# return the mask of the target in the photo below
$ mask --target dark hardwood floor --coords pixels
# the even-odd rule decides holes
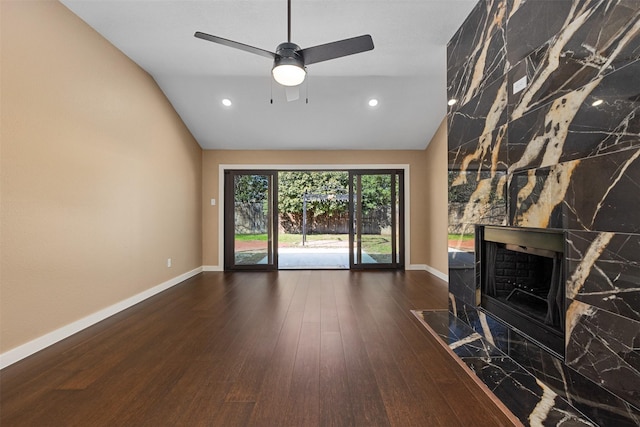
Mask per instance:
[[[284,271],[269,273],[203,273],[5,369],[0,372],[0,426],[378,426],[512,426],[508,418],[410,313],[411,309],[447,308],[447,285],[425,272]]]

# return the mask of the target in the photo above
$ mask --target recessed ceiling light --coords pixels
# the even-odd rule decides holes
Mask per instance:
[[[378,100],[374,98],[368,101],[368,105],[371,107],[374,107],[378,105]]]
[[[451,99],[449,100],[448,100],[447,104],[450,106],[456,105],[457,101],[456,99]]]
[[[597,99],[599,100],[594,101],[591,105],[595,107],[596,106],[601,105],[604,101],[601,99]]]
[[[222,104],[227,107],[231,106],[232,104],[231,100],[226,98],[222,100]]]

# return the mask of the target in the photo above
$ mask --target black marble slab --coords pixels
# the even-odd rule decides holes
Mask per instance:
[[[505,354],[509,354],[510,346],[512,340],[511,336],[514,332],[511,328],[479,309],[476,304],[468,304],[457,297],[450,298],[450,309],[455,316],[481,335],[492,345],[497,348]]]
[[[570,22],[566,25],[568,38],[565,48],[567,55],[596,67],[600,67],[601,72],[619,68],[630,62],[640,59],[640,5],[637,0],[571,0],[575,7],[576,12]],[[602,68],[603,63],[609,68]]]
[[[449,170],[468,171],[506,171],[508,166],[507,153],[507,125],[498,128],[493,131],[478,138],[453,149],[448,151]]]
[[[503,342],[499,340],[496,344],[517,363],[543,383],[555,393],[561,396],[577,409],[586,415],[598,425],[603,426],[618,426],[635,425],[640,422],[640,411],[632,406],[627,402],[601,387],[593,381],[586,378],[569,367],[560,359],[542,348],[515,330],[510,330],[510,334],[499,334],[498,338],[508,336],[508,342]]]
[[[605,232],[596,233],[591,232],[569,231],[567,238],[567,252],[566,257],[567,279],[567,297],[635,321],[640,321],[640,235]]]
[[[449,176],[450,181],[449,202],[449,209],[457,209],[457,212],[449,215],[457,218],[460,224],[470,224],[505,225],[507,217],[506,172],[488,172],[476,171],[466,172],[450,171]]]
[[[469,142],[489,133],[507,122],[507,76],[505,75],[493,83],[489,85],[477,96],[473,98],[463,106],[454,111],[450,111],[448,115],[448,141],[450,150]]]
[[[447,70],[455,70],[461,67],[469,61],[477,47],[483,43],[484,37],[477,29],[481,27],[487,27],[484,23],[488,20],[491,13],[489,9],[491,7],[483,0],[477,2],[463,23],[449,41],[447,45]],[[448,78],[448,81],[452,79]]]
[[[565,228],[575,230],[602,231],[629,233],[640,233],[640,223],[638,213],[640,209],[640,149],[636,148],[600,156],[559,164],[556,168],[560,170],[559,179],[563,182],[568,179],[568,184],[564,193]],[[563,185],[557,185],[557,190],[562,193]]]
[[[507,26],[507,59],[510,65],[516,64],[525,58],[556,35],[563,27],[573,5],[572,0],[524,0],[511,6]]]
[[[632,406],[627,402],[601,387],[593,381],[586,378],[569,367],[559,358],[553,355],[525,337],[517,331],[511,329],[508,334],[502,332],[492,336],[497,346],[507,354],[517,363],[543,383],[551,390],[560,396],[600,426],[618,426],[635,425],[640,422],[640,411]],[[473,309],[467,308],[465,316],[473,318]],[[490,321],[487,325],[494,325]],[[508,341],[503,341],[506,336]]]
[[[505,28],[507,12],[507,2],[503,0],[480,0],[468,17],[464,24],[453,37],[447,47],[447,99],[456,99],[458,103],[451,107],[455,110],[465,105],[473,98],[483,91],[490,84],[506,73],[506,39]]]
[[[443,310],[420,310],[412,312],[422,323],[436,333],[440,338],[478,377],[505,405],[524,425],[539,426],[596,426],[586,416],[574,408],[564,399],[537,379],[496,347],[492,343],[459,319],[453,313]]]
[[[573,1],[564,25],[556,36],[536,49],[522,61],[513,66],[509,74],[509,105],[511,119],[516,119],[562,96],[573,93],[586,86],[595,86],[604,76],[637,60],[640,46],[640,33],[638,26],[640,19],[640,7],[624,1],[611,1],[607,2],[592,0],[590,1]],[[525,77],[527,82],[525,89],[514,93],[513,83]]]
[[[595,424],[544,384],[517,364],[510,357],[495,357],[490,359],[470,358],[463,358],[463,360],[472,370],[490,389],[525,425],[536,426],[595,426]]]
[[[471,252],[466,252],[449,249],[448,256],[449,291],[466,303],[472,305],[476,305],[478,298],[478,294],[476,286],[475,273],[475,253]]]
[[[575,167],[574,163],[520,172],[511,174],[509,184],[509,225],[523,227],[561,229],[564,223],[565,215],[563,201],[570,181],[571,173]]]
[[[640,210],[640,149],[631,149],[596,157],[562,163],[550,167],[514,173],[509,183],[510,224],[515,226],[629,233],[640,233],[640,225],[637,214]]]
[[[576,159],[581,159],[640,146],[640,60],[591,83],[598,85],[573,91],[538,109],[510,122],[508,128],[508,154],[510,171],[514,171],[547,166]]]
[[[578,301],[570,301],[569,307],[567,311],[567,333],[566,364],[584,376],[598,382],[604,388],[627,401],[632,405],[640,407],[640,341],[640,322],[626,318]]]
[[[604,427],[608,426],[625,427],[640,426],[640,409],[634,407],[624,400],[616,396],[585,377],[569,368],[565,368],[563,372],[564,373],[565,387],[563,395],[571,405],[585,414],[598,425]]]
[[[453,351],[457,355],[462,358],[466,357],[481,358],[487,360],[494,356],[503,356],[503,353],[463,322],[455,317],[450,312],[443,310],[433,310],[431,311],[423,311],[418,313],[426,322]]]
[[[450,249],[448,256],[449,267],[453,269],[462,269],[466,270],[469,269],[473,270],[475,266],[475,254],[471,248],[471,252],[461,251],[453,251]]]
[[[602,387],[600,382],[591,380],[564,363],[563,360],[551,354],[523,335],[480,310],[474,305],[467,304],[455,296],[450,295],[450,315],[470,326],[473,332],[467,332],[466,337],[475,332],[479,334],[493,346],[497,348],[534,377],[554,394],[559,396],[597,425],[602,426],[633,426],[640,425],[640,409],[632,405],[627,401]],[[463,329],[457,324],[456,329]]]
[[[464,269],[449,267],[448,274],[449,272],[449,291],[456,294],[462,301],[468,304],[475,304],[478,298],[474,279],[475,271],[473,267]]]
[[[640,146],[640,61],[635,61],[627,66],[605,76],[593,90],[581,105],[570,125],[560,161],[570,160],[598,155]]]

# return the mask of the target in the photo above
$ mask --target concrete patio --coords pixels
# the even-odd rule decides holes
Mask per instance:
[[[348,247],[343,248],[339,247],[329,248],[307,247],[288,247],[278,249],[278,267],[281,269],[293,269],[297,268],[306,269],[312,268],[331,269],[349,269],[349,251]],[[362,263],[376,263],[375,259],[363,252],[362,257]],[[264,261],[266,264],[266,257]]]

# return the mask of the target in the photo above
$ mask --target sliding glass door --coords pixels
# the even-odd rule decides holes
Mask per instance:
[[[225,270],[274,270],[278,267],[277,256],[277,202],[274,189],[277,188],[277,171],[238,171],[230,170],[225,172],[225,197],[224,228],[225,232],[224,245]]]
[[[350,188],[350,267],[354,269],[375,268],[404,268],[404,177],[403,170],[358,170],[350,172],[349,184]]]
[[[225,170],[224,175],[224,270],[275,270],[279,268],[300,268],[403,269],[405,265],[404,246],[404,171],[400,169],[386,170],[361,170],[287,173],[282,175],[282,182],[293,188],[304,187],[302,191],[278,191],[278,170]],[[333,179],[317,188],[299,176]],[[278,240],[282,240],[282,259],[279,265]],[[279,203],[283,211],[278,212]]]

